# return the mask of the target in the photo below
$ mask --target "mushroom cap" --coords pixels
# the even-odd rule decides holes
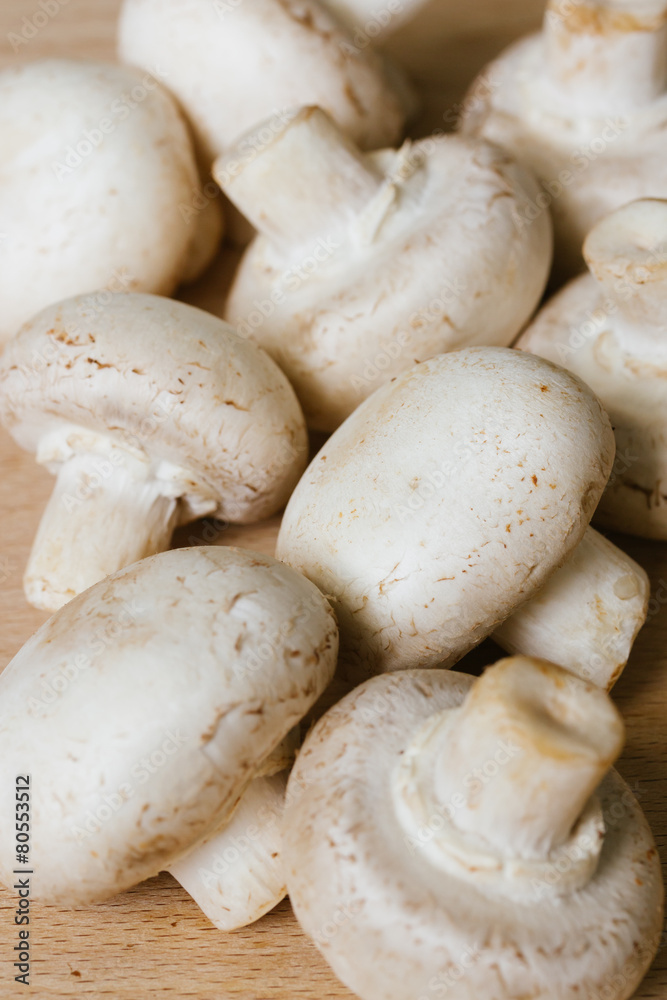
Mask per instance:
[[[367,149],[392,144],[401,137],[406,111],[405,97],[385,68],[381,57],[369,47],[357,48],[348,29],[318,0],[244,0],[240,3],[212,3],[208,0],[124,0],[119,23],[119,54],[123,61],[148,68],[159,65],[165,69],[165,81],[191,120],[203,158],[209,163],[251,126],[285,109],[305,105],[318,105],[330,113],[344,131]]]
[[[228,324],[195,307],[161,297],[135,293],[98,295],[80,296],[48,307],[26,324],[8,345],[0,361],[0,418],[20,446],[28,450],[44,449],[48,434],[60,431],[73,449],[89,447],[85,432],[102,435],[157,462],[166,461],[187,470],[193,494],[218,500],[217,515],[241,523],[267,517],[284,505],[307,460],[307,434],[298,402],[285,376],[263,351],[240,338]]]
[[[51,302],[100,287],[167,294],[174,289],[188,265],[189,251],[197,236],[197,213],[185,214],[200,186],[193,148],[184,120],[173,99],[151,74],[132,68],[93,62],[51,59],[5,68],[0,75],[0,133],[4,137],[0,151],[0,261],[0,297],[3,302],[0,339],[13,335],[24,321]]]
[[[534,171],[546,190],[521,220],[527,226],[548,209],[553,219],[555,264],[558,273],[572,276],[582,269],[581,246],[592,226],[607,213],[635,199],[645,197],[667,197],[667,94],[643,108],[625,108],[622,115],[596,115],[578,111],[577,102],[567,98],[547,77],[544,32],[517,41],[486,67],[473,83],[463,104],[467,110],[460,122],[461,132],[497,143]],[[621,68],[611,60],[610,67],[618,79],[622,78]]]
[[[457,136],[442,136],[414,143],[410,148],[370,155],[367,160],[395,179],[396,190],[387,210],[388,181],[368,207],[366,225],[377,224],[378,210],[384,201],[386,214],[372,239],[363,238],[363,216],[346,244],[323,233],[318,248],[295,261],[264,237],[258,236],[241,261],[223,314],[236,329],[262,346],[286,372],[298,395],[310,427],[331,432],[372,392],[417,362],[447,351],[476,344],[509,345],[536,308],[544,289],[551,260],[551,228],[548,213],[542,213],[533,226],[517,227],[516,220],[540,193],[536,179],[501,150],[486,143]],[[258,303],[269,300],[272,307],[267,316],[258,313]]]
[[[32,789],[31,861],[34,867],[35,899],[73,905],[101,900],[157,873],[220,827],[264,759],[316,701],[335,672],[337,629],[327,600],[303,577],[268,556],[234,548],[203,547],[166,552],[129,566],[86,591],[47,621],[18,653],[0,677],[0,748],[3,764],[0,799],[5,811],[0,823],[0,881],[11,886],[15,864],[14,775],[30,773]]]
[[[505,348],[471,348],[436,357],[413,368],[373,394],[335,432],[309,466],[287,505],[278,540],[277,557],[303,572],[331,597],[341,627],[341,659],[352,675],[421,666],[449,665],[482,639],[521,604],[531,598],[580,541],[608,478],[614,455],[614,436],[604,411],[588,387],[566,371],[539,359]]]
[[[664,503],[664,483],[667,472],[667,358],[656,356],[654,360],[635,357],[618,342],[614,330],[619,311],[590,273],[573,280],[547,303],[516,344],[519,349],[548,359],[566,367],[586,382],[599,397],[610,417],[616,438],[616,459],[613,472],[595,515],[596,523],[610,529],[658,539],[667,539],[667,508]]]
[[[461,673],[423,670],[372,679],[348,695],[320,721],[305,742],[289,780],[284,825],[283,855],[290,898],[298,920],[341,980],[364,1000],[420,1000],[446,991],[451,1000],[512,1000],[527,996],[563,1000],[612,995],[622,1000],[632,995],[654,956],[661,934],[663,892],[659,861],[650,829],[631,791],[612,769],[598,791],[606,824],[606,835],[597,871],[584,889],[556,898],[543,886],[522,901],[514,901],[432,866],[406,835],[392,806],[391,777],[418,728],[438,711],[459,706],[476,679]],[[434,817],[433,830],[439,829],[439,816]]]

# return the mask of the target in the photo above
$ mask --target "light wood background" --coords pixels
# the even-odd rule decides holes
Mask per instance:
[[[33,997],[107,997],[130,1000],[159,996],[211,1000],[317,1000],[350,998],[297,927],[287,901],[253,927],[225,936],[212,927],[183,890],[167,875],[162,875],[103,905],[75,912],[35,905],[31,927]],[[430,7],[387,46],[415,71],[426,100],[425,122],[436,124],[446,110],[455,106],[475,72],[515,36],[539,24],[541,0],[432,0]],[[640,799],[655,832],[662,857],[667,860],[667,611],[655,600],[651,617],[637,643],[631,660],[614,693],[627,722],[627,747],[618,767]],[[0,591],[1,597],[0,670],[46,616],[28,608],[22,595],[21,578],[29,547],[50,487],[50,479],[0,431]],[[13,52],[8,33],[19,33],[39,9],[39,0],[0,0],[0,64],[57,54],[112,58],[117,0],[60,0],[60,10],[17,52]],[[0,891],[0,997],[18,996],[22,988],[13,982],[14,900],[6,890]],[[655,594],[667,578],[667,545],[620,540],[650,573]],[[277,526],[277,520],[254,528],[224,530],[219,544],[238,544],[272,554]],[[664,1000],[667,996],[667,947],[662,948],[652,969],[636,995],[639,1000]],[[463,667],[494,661],[497,650],[488,642]]]

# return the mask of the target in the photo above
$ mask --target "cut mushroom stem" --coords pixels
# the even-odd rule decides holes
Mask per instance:
[[[568,560],[547,582],[539,594],[508,618],[493,634],[495,641],[508,652],[556,660],[562,666],[608,691],[620,675],[629,657],[635,638],[645,621],[650,593],[650,583],[646,572],[624,552],[598,532],[589,527],[582,540]]]
[[[591,796],[621,750],[624,730],[620,715],[604,692],[546,661],[517,657],[501,661],[478,680],[460,708],[435,715],[418,733],[411,749],[419,761],[425,787],[431,786],[434,803],[453,807],[453,827],[486,843],[506,858],[545,859],[568,839]]]
[[[60,465],[55,486],[41,520],[24,578],[24,585],[28,599],[34,606],[48,610],[55,610],[98,581],[124,566],[168,548],[177,517],[178,492],[174,493],[175,483],[156,479],[151,475],[150,464],[127,454],[119,461],[115,451],[111,457],[88,453],[76,453]]]
[[[643,199],[631,203],[605,217],[591,230],[584,244],[584,256],[592,273],[602,286],[609,308],[619,315],[613,327],[619,344],[634,355],[655,360],[656,355],[667,355],[667,228],[667,200]]]
[[[667,86],[667,3],[663,0],[581,0],[574,6],[570,0],[549,0],[545,18],[547,59],[551,77],[561,93],[575,101],[583,113],[608,113],[647,104],[663,94]]]
[[[307,107],[296,112],[282,130],[273,134],[268,142],[264,136],[266,125],[241,139],[238,146],[217,160],[214,167],[214,176],[226,195],[263,235],[283,247],[308,246],[319,238],[344,238],[352,221],[371,201],[383,184],[383,176],[320,108]],[[251,160],[241,152],[249,147],[258,152]]]

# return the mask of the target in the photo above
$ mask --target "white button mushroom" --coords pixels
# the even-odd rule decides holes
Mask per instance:
[[[607,694],[545,661],[515,658],[490,667],[480,680],[457,672],[416,671],[375,678],[353,691],[320,721],[305,742],[289,781],[283,847],[289,893],[298,920],[342,981],[364,1000],[420,1000],[446,991],[451,1000],[515,1000],[531,997],[555,1000],[632,995],[654,956],[661,938],[663,891],[659,861],[648,823],[626,784],[610,766],[622,748],[623,724]]]
[[[307,462],[307,435],[298,402],[285,376],[264,352],[241,339],[223,321],[183,303],[150,295],[118,294],[100,304],[96,295],[78,297],[49,307],[24,326],[0,358],[0,418],[20,446],[36,453],[37,460],[59,476],[39,528],[24,580],[29,602],[52,611],[109,573],[168,546],[174,526],[208,513],[241,524],[268,517],[284,505]]]
[[[515,221],[539,190],[533,178],[500,151],[487,144],[451,136],[429,139],[378,154],[363,155],[320,109],[304,108],[251,159],[242,160],[241,149],[256,145],[265,125],[216,162],[213,173],[228,197],[261,232],[240,264],[224,313],[226,319],[268,351],[288,375],[300,399],[310,427],[332,431],[374,390],[416,362],[454,348],[480,343],[508,345],[540,302],[552,256],[549,218],[543,214],[533,227],[518,228]],[[230,161],[242,165],[232,172]]]
[[[87,591],[53,616],[24,646],[0,677],[0,806],[0,881],[9,886],[14,880],[16,833],[12,822],[15,774],[30,774],[32,819],[30,857],[35,898],[70,905],[99,901],[159,872],[221,829],[247,785],[262,769],[263,761],[305,714],[332,678],[336,663],[337,629],[328,602],[305,578],[269,557],[239,549],[201,547],[163,553],[126,568]],[[229,889],[232,900],[251,886],[241,867]]]
[[[656,0],[548,0],[543,32],[516,43],[485,69],[471,91],[470,114],[462,120],[463,131],[499,143],[533,168],[542,181],[544,192],[522,219],[526,225],[550,205],[555,225],[555,255],[557,269],[563,276],[582,269],[581,246],[588,231],[603,215],[635,198],[667,194],[667,2]]]
[[[185,123],[173,99],[151,73],[102,63],[51,59],[9,68],[0,73],[0,231],[3,237],[0,246],[0,342],[13,335],[24,321],[52,302],[96,288],[169,294],[183,277],[194,278],[214,254],[221,232],[218,202],[212,201],[203,213],[186,213],[200,186],[192,143]]]
[[[610,417],[616,436],[617,454],[614,471],[595,517],[603,526],[645,537],[667,539],[667,495],[664,484],[667,475],[667,345],[664,334],[667,322],[667,201],[648,199],[630,203],[601,220],[587,237],[583,252],[592,273],[578,277],[546,305],[516,345],[523,349],[558,362],[586,381],[600,398]]]
[[[372,149],[396,142],[401,137],[408,100],[396,73],[387,72],[380,57],[370,48],[357,49],[347,28],[317,0],[245,0],[218,4],[205,0],[124,0],[119,23],[119,54],[123,61],[149,69],[157,64],[164,69],[165,82],[178,99],[192,123],[203,160],[207,165],[256,123],[273,116],[267,126],[268,134],[281,127],[285,109],[315,103],[331,113],[342,129],[365,148]],[[247,145],[241,152],[241,164],[252,159],[267,139],[259,135],[257,148]]]
[[[436,357],[412,369],[375,393],[339,428],[313,460],[288,503],[278,538],[277,556],[304,573],[331,597],[340,623],[342,664],[352,677],[409,667],[451,665],[542,588],[580,542],[609,475],[614,453],[613,435],[606,415],[588,387],[563,370],[524,353],[503,348],[473,348]],[[552,632],[545,628],[543,653],[558,659]],[[576,567],[569,571],[571,585],[578,585]],[[598,627],[588,648],[601,639]]]

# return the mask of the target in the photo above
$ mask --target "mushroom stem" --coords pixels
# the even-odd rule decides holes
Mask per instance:
[[[477,681],[460,708],[439,713],[420,749],[430,770],[434,805],[451,811],[453,827],[490,845],[506,858],[543,859],[567,840],[591,796],[622,748],[624,724],[606,693],[546,661],[517,657],[500,661]]]
[[[327,8],[335,14],[354,33],[354,43],[359,46],[368,45],[371,41],[375,46],[381,45],[383,41],[403,24],[415,17],[420,10],[428,4],[430,0],[403,0],[399,3],[387,6],[386,0],[327,0]]]
[[[55,486],[41,520],[24,577],[26,595],[33,606],[54,612],[81,592],[122,567],[168,548],[177,515],[177,497],[165,495],[170,484],[151,478],[148,466],[128,456],[121,464],[115,458],[88,453],[76,453],[60,465]]]
[[[227,196],[260,232],[272,242],[284,247],[305,247],[320,239],[342,239],[349,229],[351,221],[367,206],[382,185],[383,177],[325,113],[318,108],[307,107],[297,111],[279,130],[267,122],[241,139],[238,144],[216,161],[213,171],[216,180]]]
[[[541,591],[495,630],[493,637],[505,651],[541,658],[551,657],[568,670],[606,690],[611,688],[620,675],[628,659],[634,641],[645,620],[650,592],[649,580],[644,570],[624,552],[591,527],[567,561],[548,581]]]
[[[258,777],[251,781],[241,797],[233,816],[226,824],[185,856],[172,864],[167,869],[197,903],[214,925],[225,932],[250,924],[275,907],[286,894],[283,866],[280,855],[282,844],[281,823],[288,772],[283,771],[270,777]]]
[[[591,271],[602,287],[616,338],[621,346],[634,356],[653,360],[667,354],[667,200],[643,199],[628,204],[603,218],[590,232],[584,244],[584,256]]]
[[[576,102],[580,115],[605,115],[648,104],[662,94],[667,87],[667,3],[663,0],[575,0],[549,0],[545,16],[546,55],[551,78],[561,94]]]

